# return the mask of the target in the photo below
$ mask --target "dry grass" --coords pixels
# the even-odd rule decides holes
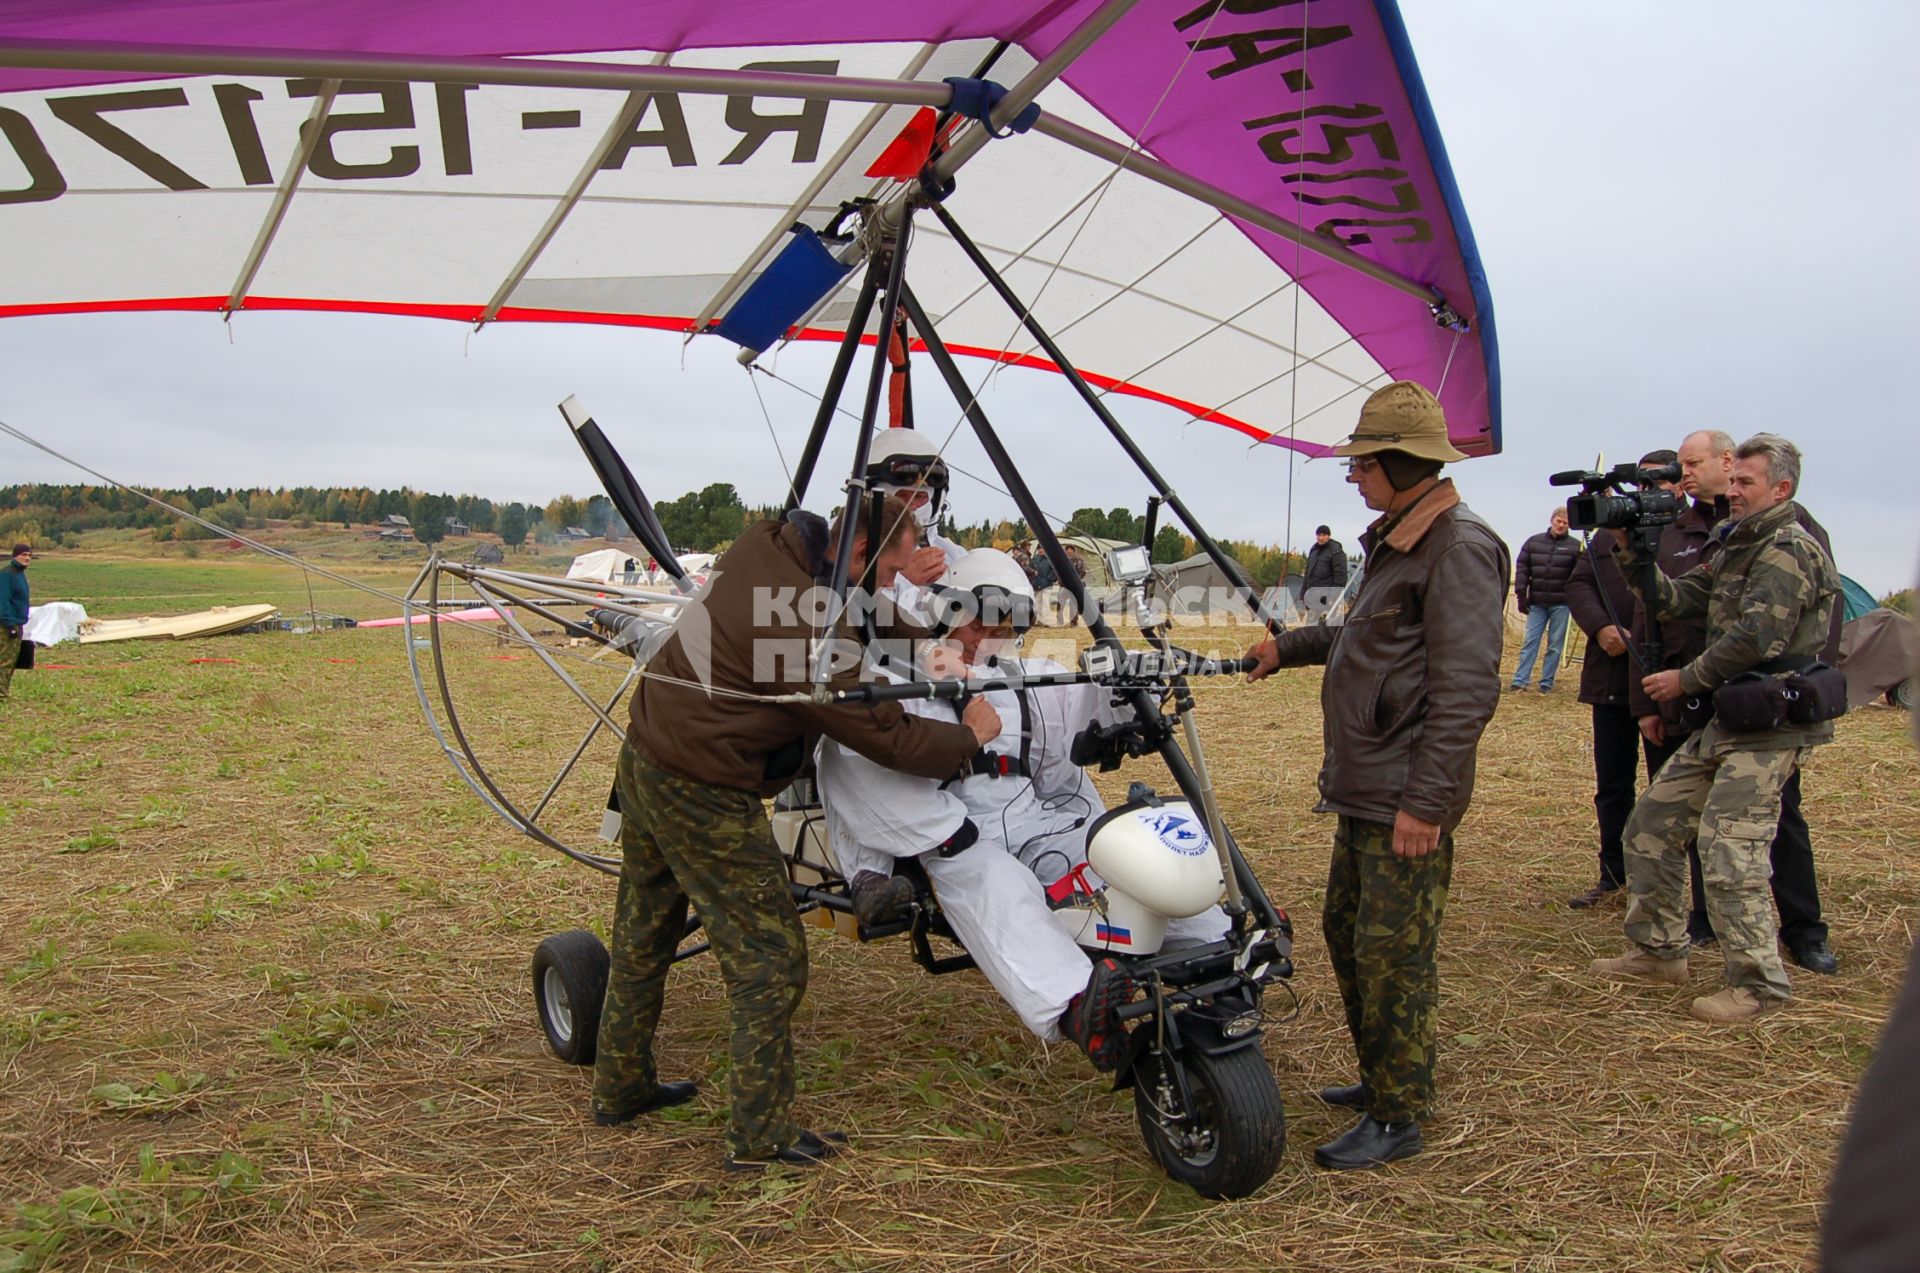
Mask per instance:
[[[74,669],[21,676],[0,725],[0,1200],[0,1260],[67,1268],[1020,1268],[1801,1268],[1810,1261],[1830,1159],[1914,934],[1917,765],[1899,712],[1875,708],[1852,715],[1807,775],[1808,804],[1842,975],[1798,978],[1795,1005],[1748,1032],[1707,1032],[1683,1015],[1684,995],[1599,984],[1583,968],[1619,945],[1619,909],[1572,913],[1562,903],[1594,874],[1586,713],[1571,694],[1507,696],[1486,739],[1443,941],[1441,1100],[1424,1157],[1379,1174],[1319,1173],[1306,1151],[1343,1124],[1311,1091],[1351,1076],[1351,1058],[1317,929],[1329,827],[1310,812],[1318,751],[1317,672],[1206,691],[1201,706],[1225,808],[1274,898],[1297,914],[1300,1013],[1265,1038],[1293,1121],[1287,1158],[1268,1188],[1244,1204],[1207,1204],[1156,1173],[1140,1146],[1129,1108],[1068,1051],[1037,1046],[976,975],[926,978],[898,942],[863,948],[815,930],[812,985],[798,1023],[804,1118],[855,1132],[856,1151],[829,1172],[739,1180],[718,1173],[725,1067],[724,1000],[710,960],[681,965],[670,987],[661,1068],[704,1080],[695,1104],[615,1133],[588,1124],[585,1075],[543,1055],[525,972],[532,945],[548,931],[606,921],[610,882],[550,857],[497,823],[455,782],[420,725],[393,634],[347,633],[57,651]],[[581,720],[533,661],[476,633],[462,637],[458,671],[476,694],[475,726],[525,796],[577,738]],[[561,797],[572,826],[595,824],[609,752]],[[1694,994],[1718,976],[1711,960],[1697,961]]]

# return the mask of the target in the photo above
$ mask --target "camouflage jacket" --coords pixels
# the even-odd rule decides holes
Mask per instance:
[[[1657,614],[1661,620],[1706,617],[1706,646],[1698,656],[1679,669],[1682,690],[1689,695],[1708,694],[1736,675],[1783,657],[1817,658],[1822,654],[1840,592],[1839,574],[1828,554],[1799,521],[1799,507],[1791,500],[1735,522],[1725,522],[1713,530],[1719,549],[1706,563],[1672,579],[1656,574]],[[1738,747],[1763,749],[1813,745],[1832,740],[1831,722],[1738,736]],[[1631,566],[1631,555],[1621,549],[1616,554],[1625,569]]]

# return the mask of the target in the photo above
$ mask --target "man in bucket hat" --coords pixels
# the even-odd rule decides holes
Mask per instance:
[[[1376,391],[1363,406],[1354,434],[1333,453],[1348,458],[1348,479],[1378,516],[1361,538],[1367,568],[1345,625],[1292,629],[1253,647],[1255,681],[1284,666],[1326,664],[1322,693],[1324,755],[1317,811],[1339,816],[1322,924],[1359,1062],[1360,1082],[1323,1090],[1323,1101],[1362,1112],[1354,1127],[1314,1152],[1319,1166],[1339,1170],[1376,1167],[1421,1151],[1420,1121],[1430,1110],[1434,1083],[1437,937],[1450,880],[1454,830],[1470,802],[1478,739],[1496,709],[1510,553],[1491,527],[1462,504],[1442,464],[1466,458],[1449,443],[1442,407],[1419,384],[1401,380]]]

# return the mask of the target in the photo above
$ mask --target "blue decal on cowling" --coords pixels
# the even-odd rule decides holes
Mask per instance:
[[[1163,845],[1182,856],[1196,857],[1204,855],[1210,848],[1210,842],[1204,829],[1190,817],[1165,810],[1141,816],[1143,823],[1158,836]]]

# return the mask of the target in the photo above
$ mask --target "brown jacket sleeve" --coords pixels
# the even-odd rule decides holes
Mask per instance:
[[[790,709],[802,720],[810,733],[822,733],[877,764],[917,776],[940,779],[951,777],[979,746],[970,728],[958,722],[950,723],[907,714],[896,701],[870,704],[856,702],[824,705],[796,704]],[[844,684],[836,680],[833,688],[853,688],[859,682],[849,675]]]
[[[1340,629],[1332,626],[1310,625],[1291,629],[1277,635],[1274,639],[1279,658],[1278,667],[1325,665]]]

